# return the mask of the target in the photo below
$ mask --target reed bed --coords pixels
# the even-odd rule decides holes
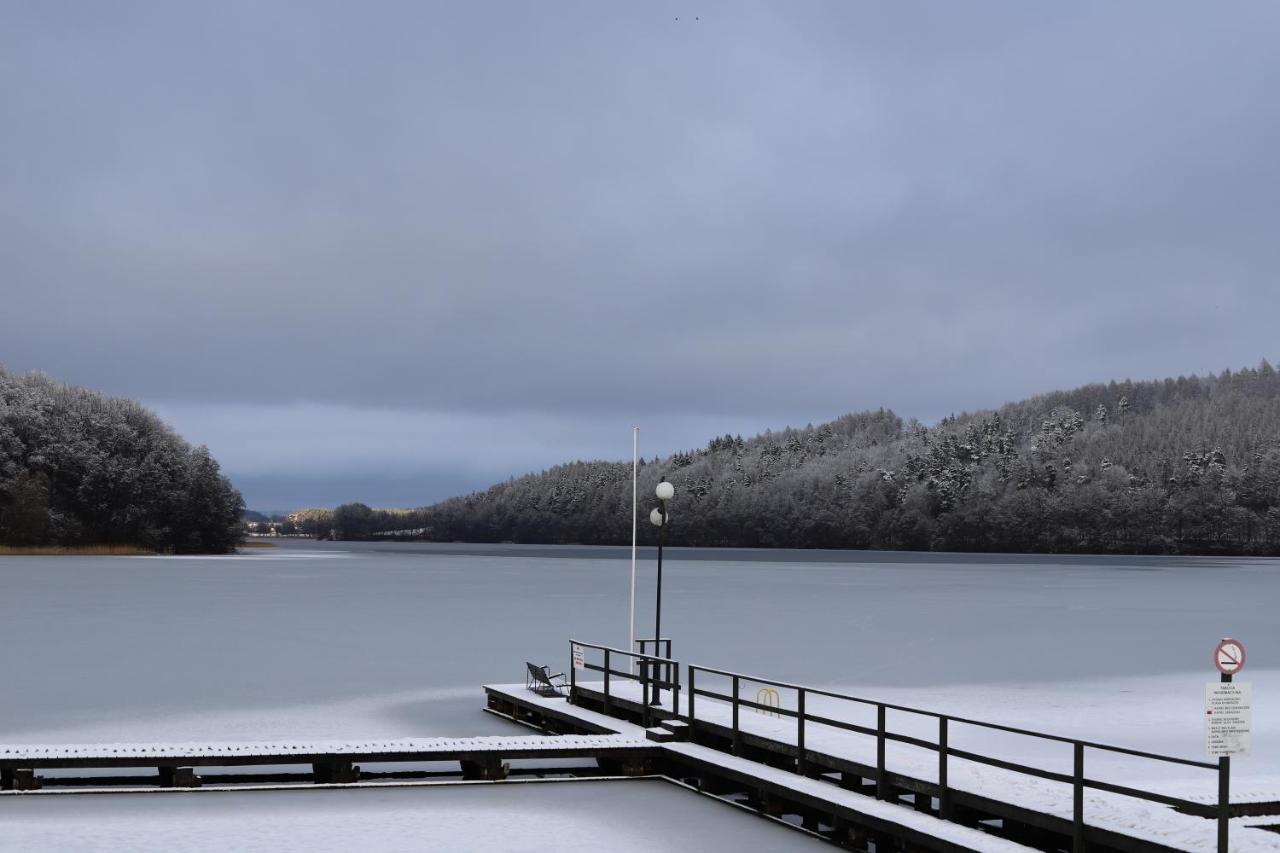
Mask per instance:
[[[0,556],[127,556],[154,555],[156,551],[131,545],[90,545],[88,546],[0,546]]]

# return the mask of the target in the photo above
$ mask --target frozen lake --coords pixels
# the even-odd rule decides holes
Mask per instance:
[[[476,785],[229,793],[202,796],[166,795],[39,797],[23,799],[21,811],[6,815],[0,849],[69,853],[86,849],[199,853],[298,850],[347,853],[352,850],[403,851],[446,850],[461,853],[546,853],[594,853],[603,849],[616,853],[705,853],[710,850],[820,851],[827,846],[772,823],[734,812],[731,807],[653,779],[622,782],[577,782],[566,784]]]
[[[17,742],[455,736],[511,733],[513,726],[482,712],[482,683],[522,681],[525,659],[568,667],[568,638],[626,646],[629,563],[627,549],[289,542],[222,558],[0,558],[0,666],[6,674],[6,701],[0,704],[0,741]],[[1250,654],[1244,680],[1254,683],[1254,754],[1235,763],[1234,792],[1280,791],[1280,669],[1280,628],[1274,615],[1280,595],[1280,561],[1269,560],[711,551],[670,550],[664,573],[664,627],[680,660],[836,688],[949,712],[1195,758],[1203,755],[1201,704],[1215,642],[1226,634],[1242,639]],[[642,557],[638,582],[638,634],[652,633],[653,559]]]

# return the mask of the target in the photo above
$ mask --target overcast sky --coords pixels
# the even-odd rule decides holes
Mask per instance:
[[[1280,355],[1280,106],[1280,3],[947,2],[715,3],[63,2],[0,1],[0,364],[142,399],[194,443],[207,443],[255,509],[356,501],[413,506],[572,458],[628,458],[633,423],[649,456],[704,444],[713,434],[755,432],[882,406],[925,420],[1087,382],[1222,370]]]

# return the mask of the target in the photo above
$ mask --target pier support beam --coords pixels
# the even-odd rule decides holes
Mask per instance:
[[[314,782],[318,784],[327,783],[351,783],[359,781],[360,768],[348,761],[313,762],[313,772]]]
[[[0,790],[11,790],[22,791],[39,790],[42,786],[41,782],[32,769],[6,769],[0,771]]]
[[[486,757],[478,760],[464,760],[460,761],[464,780],[491,781],[499,781],[507,778],[510,768],[509,763],[503,762],[499,759]]]
[[[158,768],[159,783],[160,787],[171,788],[175,787],[184,788],[193,788],[202,786],[201,777],[197,775],[192,767],[182,767],[162,766]]]
[[[642,755],[624,755],[620,757],[597,757],[597,764],[603,772],[609,775],[635,777],[654,774],[654,769],[650,761]]]

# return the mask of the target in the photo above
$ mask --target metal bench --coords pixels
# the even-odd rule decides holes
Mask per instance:
[[[564,681],[565,674],[549,674],[549,668],[545,665],[540,666],[526,661],[528,673],[527,672],[526,688],[542,696],[567,696],[569,687]],[[559,684],[555,680],[559,678]]]

